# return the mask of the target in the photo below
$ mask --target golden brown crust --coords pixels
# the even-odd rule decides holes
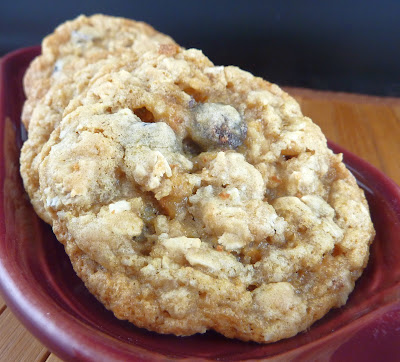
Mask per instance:
[[[92,293],[119,318],[129,320],[139,326],[162,333],[188,335],[213,329],[228,337],[261,342],[271,342],[292,336],[305,329],[331,309],[343,305],[367,262],[369,245],[374,233],[365,197],[341,159],[327,148],[326,140],[318,127],[302,114],[298,104],[278,87],[237,68],[215,66],[200,51],[171,45],[143,53],[136,59],[121,56],[98,61],[77,72],[70,83],[71,95],[58,98],[52,85],[52,103],[60,101],[62,113],[47,129],[38,121],[29,133],[30,138],[22,153],[24,179],[35,204],[52,223],[57,238],[64,244],[75,270]],[[35,159],[30,168],[28,158]],[[40,104],[34,110],[39,115]]]
[[[135,54],[158,49],[159,45],[170,46],[175,44],[171,38],[154,30],[151,26],[142,22],[98,14],[88,17],[82,15],[73,20],[63,23],[50,35],[43,40],[42,47],[42,54],[33,61],[27,71],[24,78],[24,88],[27,98],[23,111],[22,119],[27,130],[32,113],[37,103],[46,93],[52,85],[64,77],[69,76],[85,66],[107,57],[111,54],[128,53],[132,52]]]
[[[59,26],[54,33],[44,39],[42,47],[42,54],[34,59],[24,77],[24,87],[27,97],[23,109],[22,120],[30,135],[29,139],[24,145],[21,161],[21,171],[24,177],[26,189],[31,199],[36,211],[46,222],[51,223],[51,219],[43,207],[38,192],[37,157],[51,133],[61,120],[65,109],[71,100],[81,92],[85,92],[92,82],[98,77],[121,68],[132,69],[140,54],[163,51],[163,49],[178,47],[171,38],[156,31],[147,24],[126,19],[106,16],[99,14],[90,17],[80,16]]]

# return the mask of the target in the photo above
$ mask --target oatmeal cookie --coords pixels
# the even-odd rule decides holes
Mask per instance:
[[[213,329],[228,337],[261,342],[271,342],[290,337],[307,328],[331,309],[344,304],[367,263],[370,243],[374,233],[365,197],[339,155],[334,155],[327,147],[326,140],[318,126],[302,114],[297,102],[278,87],[235,67],[216,66],[198,50],[175,47],[173,51],[146,56],[131,69],[121,68],[98,77],[82,92],[73,97],[64,110],[62,119],[41,149],[36,162],[38,173],[37,194],[52,223],[57,239],[63,243],[75,270],[91,292],[120,319],[126,319],[138,326],[162,333],[188,335]]]
[[[167,36],[159,33],[146,24],[125,19],[109,17],[102,15],[96,15],[89,17],[81,16],[58,27],[55,32],[43,41],[42,54],[33,61],[25,76],[24,81],[27,100],[24,105],[22,119],[30,136],[28,140],[23,147],[21,155],[21,170],[25,183],[25,187],[39,216],[47,222],[51,224],[51,219],[43,207],[38,190],[37,157],[44,144],[48,139],[51,133],[61,120],[65,109],[71,100],[79,94],[86,91],[92,82],[100,76],[123,68],[129,71],[134,68],[137,62],[143,61],[148,53],[168,53],[179,47]]]
[[[123,69],[130,70],[134,68],[138,62],[138,58],[134,57],[132,53],[126,54],[122,53],[119,57],[111,56],[88,65],[84,68],[58,82],[54,82],[44,97],[38,101],[30,118],[29,129],[29,137],[22,147],[20,163],[26,191],[30,197],[33,206],[40,217],[47,222],[51,224],[51,219],[44,208],[41,200],[41,196],[38,192],[39,188],[38,173],[38,163],[40,159],[38,156],[43,146],[48,140],[51,133],[60,122],[63,116],[65,109],[71,101],[81,93],[85,93],[92,83],[98,78],[108,73]]]
[[[42,45],[42,54],[32,62],[24,77],[24,88],[27,98],[23,109],[22,120],[27,129],[34,109],[38,101],[43,98],[49,89],[54,83],[61,82],[67,77],[89,64],[112,55],[124,53],[142,54],[148,51],[158,51],[160,45],[166,48],[176,46],[175,42],[169,37],[156,31],[146,23],[98,14],[88,17],[82,15],[71,21],[65,22],[57,28],[55,32],[44,39]]]

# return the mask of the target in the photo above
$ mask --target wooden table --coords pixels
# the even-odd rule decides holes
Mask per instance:
[[[382,171],[400,185],[400,98],[386,98],[317,91],[303,89],[287,88],[288,92],[295,96],[301,104],[304,114],[311,117],[322,129],[326,137],[363,158]],[[52,353],[25,329],[12,314],[0,296],[0,362],[27,361],[53,362],[61,360]]]

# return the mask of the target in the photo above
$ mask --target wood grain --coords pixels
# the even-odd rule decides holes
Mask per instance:
[[[400,153],[400,98],[383,98],[351,94],[315,91],[295,88],[284,88],[299,101],[304,114],[312,118],[314,122],[320,126],[327,138],[359,156],[369,162],[382,171],[400,185],[400,163],[397,158]],[[58,357],[51,353],[34,338],[16,319],[5,305],[4,300],[0,298],[0,362],[7,361],[36,361],[57,362],[61,361]]]
[[[18,321],[7,307],[0,316],[0,361],[14,361],[41,362],[46,360],[50,353],[47,349],[28,332]]]
[[[4,301],[1,295],[0,296],[0,315],[1,313],[4,309],[6,306]]]
[[[53,354],[50,354],[48,358],[47,357],[46,362],[62,362],[62,360],[56,356],[56,355],[52,353]]]

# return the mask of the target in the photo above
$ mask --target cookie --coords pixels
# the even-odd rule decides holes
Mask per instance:
[[[168,53],[178,46],[168,37],[157,32],[148,25],[125,19],[109,17],[102,15],[95,15],[89,18],[82,16],[57,28],[54,34],[47,37],[43,43],[43,53],[33,61],[25,76],[25,89],[28,98],[25,104],[22,119],[30,135],[28,140],[23,147],[21,161],[21,170],[25,183],[25,187],[39,216],[50,224],[51,220],[43,208],[40,195],[37,195],[38,187],[37,162],[36,158],[42,147],[62,118],[64,110],[72,99],[86,90],[97,77],[124,67],[128,70],[133,68],[136,62],[142,60],[145,53]]]
[[[22,147],[20,163],[21,163],[21,170],[25,183],[25,187],[30,197],[32,203],[39,216],[47,222],[51,224],[51,219],[43,207],[41,200],[41,196],[38,192],[38,156],[43,146],[48,140],[52,131],[60,122],[66,107],[72,99],[82,92],[86,92],[91,83],[99,77],[110,72],[124,68],[128,70],[135,66],[137,59],[131,54],[117,57],[112,56],[89,65],[73,74],[61,81],[54,83],[43,98],[38,101],[30,118],[29,129],[29,137]],[[121,59],[126,59],[125,63]]]
[[[156,332],[189,335],[212,329],[228,337],[267,343],[294,336],[325,315],[330,309],[344,304],[366,265],[374,232],[364,194],[342,162],[341,156],[333,154],[318,126],[302,114],[297,102],[278,87],[235,67],[216,66],[198,50],[177,48],[170,52],[148,54],[131,69],[121,68],[96,78],[85,91],[74,96],[63,112],[63,117],[41,149],[36,164],[38,175],[37,195],[52,223],[55,236],[63,243],[75,270],[90,291],[119,318]]]
[[[175,45],[174,41],[169,37],[156,31],[150,26],[142,22],[98,14],[88,17],[82,15],[75,19],[64,23],[57,28],[54,33],[44,39],[42,45],[42,54],[33,61],[27,71],[24,78],[24,89],[28,100],[23,107],[22,121],[27,129],[37,101],[44,97],[51,85],[64,79],[87,65],[109,56],[124,53],[142,54],[148,51],[158,51],[160,45],[166,47]]]

